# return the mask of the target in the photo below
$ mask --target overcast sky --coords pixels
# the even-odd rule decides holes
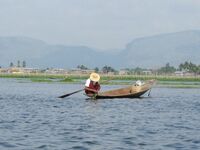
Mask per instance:
[[[200,29],[200,0],[0,0],[0,36],[25,36],[43,40],[50,44],[81,45],[102,49],[106,49],[123,48],[129,42],[135,38],[163,33],[174,32],[186,30]]]

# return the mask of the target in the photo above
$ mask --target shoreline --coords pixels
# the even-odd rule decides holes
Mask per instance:
[[[159,87],[180,88],[200,88],[200,77],[196,77],[174,76],[163,76],[159,75],[155,76],[151,75],[100,75],[101,79],[100,83],[103,85],[130,85],[134,83],[135,81],[139,80],[143,81],[153,79],[157,80],[156,85],[154,86]],[[18,79],[22,81],[27,80],[31,82],[58,83],[67,84],[71,83],[72,84],[83,84],[85,80],[90,76],[86,74],[82,75],[72,74],[22,74],[0,74],[0,78],[11,78]]]

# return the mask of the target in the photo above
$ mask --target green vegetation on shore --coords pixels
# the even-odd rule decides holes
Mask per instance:
[[[131,84],[135,82],[133,81],[140,80],[144,80],[142,81],[153,79],[157,80],[157,85],[159,86],[170,87],[174,87],[193,88],[200,88],[200,77],[191,76],[187,77],[183,76],[164,76],[158,75],[160,76],[144,75],[101,75],[101,84]],[[23,79],[27,79],[33,82],[46,82],[50,83],[52,82],[71,83],[81,83],[89,77],[89,75],[73,75],[53,74],[44,74],[40,73],[42,74],[0,74],[0,78],[12,78]]]

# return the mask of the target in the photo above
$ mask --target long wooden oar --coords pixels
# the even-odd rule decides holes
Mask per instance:
[[[76,93],[83,91],[85,89],[81,89],[70,93],[59,96],[58,98],[64,98]]]

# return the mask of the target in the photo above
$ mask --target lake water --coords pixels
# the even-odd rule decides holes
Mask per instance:
[[[137,99],[124,99],[102,100],[88,100],[81,92],[64,99],[57,99],[60,95],[81,89],[83,85],[75,84],[43,83],[32,83],[21,80],[11,79],[0,79],[0,150],[12,149],[21,150],[41,149],[52,150],[66,150],[70,149],[77,150],[118,150],[151,149],[156,150],[184,149],[188,150],[195,149],[200,149],[200,89],[152,88],[150,98],[147,93],[143,98]],[[123,86],[114,86],[106,85],[101,87],[104,90],[121,87]]]

